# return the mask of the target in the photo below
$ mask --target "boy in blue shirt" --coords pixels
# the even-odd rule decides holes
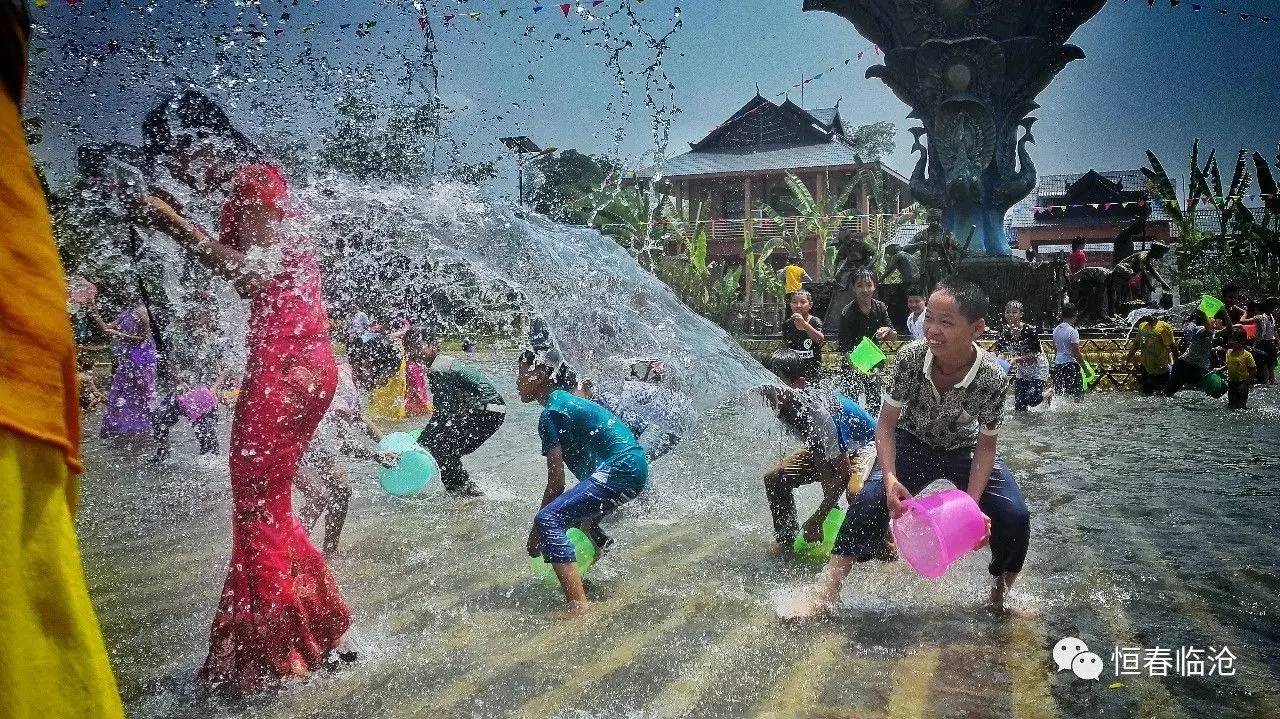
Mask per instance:
[[[637,496],[648,483],[648,463],[643,449],[625,424],[601,405],[573,394],[576,379],[553,348],[539,355],[528,349],[519,357],[517,369],[517,391],[522,402],[538,402],[545,406],[538,420],[543,454],[546,458],[548,479],[541,510],[536,514],[526,547],[531,557],[540,554],[551,564],[564,591],[568,614],[580,614],[589,609],[573,548],[566,534],[569,527],[594,525],[603,517]],[[565,489],[565,466],[579,479],[574,487]]]

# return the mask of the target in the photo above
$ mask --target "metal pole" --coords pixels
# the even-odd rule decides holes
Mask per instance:
[[[517,157],[518,181],[518,206],[523,208],[523,156],[518,154]]]

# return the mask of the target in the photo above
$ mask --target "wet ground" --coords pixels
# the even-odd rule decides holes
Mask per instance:
[[[687,442],[654,467],[654,496],[611,526],[620,547],[588,576],[588,593],[600,603],[586,620],[560,620],[561,595],[531,574],[522,546],[546,476],[535,438],[535,406],[514,406],[500,432],[467,463],[489,496],[483,501],[454,501],[435,487],[411,501],[383,495],[370,467],[352,463],[357,495],[334,569],[354,614],[363,661],[238,705],[199,698],[192,680],[207,647],[208,631],[229,552],[229,492],[224,465],[189,459],[194,440],[184,428],[173,436],[183,458],[161,468],[145,464],[128,447],[89,440],[80,527],[89,584],[131,717],[682,717],[1280,717],[1280,554],[1275,547],[1280,499],[1280,391],[1256,391],[1250,411],[1227,413],[1222,402],[1190,394],[1170,400],[1119,394],[1092,395],[1079,405],[1010,418],[1001,439],[1002,453],[1014,468],[1033,512],[1032,548],[1016,599],[1032,618],[999,619],[984,612],[986,551],[967,557],[938,584],[919,579],[902,563],[865,565],[855,570],[836,618],[792,625],[775,619],[776,597],[812,578],[818,568],[770,553],[769,521],[758,474],[781,447],[776,429],[752,412],[713,412],[709,435]],[[1171,664],[1165,677],[1114,675],[1115,647],[1220,650],[1225,644],[1235,658],[1233,676],[1184,676]],[[1050,649],[1063,636],[1078,636],[1107,663],[1099,682],[1055,671]],[[504,361],[490,366],[505,394],[514,399],[509,366]],[[816,503],[816,490],[801,494],[801,510]]]

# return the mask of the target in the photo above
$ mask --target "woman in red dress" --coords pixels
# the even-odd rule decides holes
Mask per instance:
[[[347,661],[355,657],[338,649],[350,625],[350,615],[322,554],[314,547],[293,512],[291,490],[301,457],[333,396],[337,377],[317,261],[311,248],[288,231],[287,184],[279,168],[256,160],[257,150],[231,125],[223,111],[210,98],[191,90],[162,104],[148,115],[143,127],[149,154],[191,187],[225,193],[216,239],[184,217],[158,196],[145,197],[150,221],[231,282],[251,304],[245,376],[233,418],[229,458],[233,506],[232,556],[217,612],[212,623],[209,654],[199,675],[203,682],[227,692],[248,693],[278,685],[284,678],[308,674],[336,654]]]

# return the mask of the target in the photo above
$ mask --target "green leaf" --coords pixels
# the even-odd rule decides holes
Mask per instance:
[[[1269,165],[1259,152],[1254,152],[1252,158],[1258,178],[1259,191],[1263,196],[1264,206],[1271,212],[1280,212],[1280,192]]]
[[[1148,179],[1151,191],[1161,199],[1166,201],[1172,197],[1176,198],[1171,181],[1158,158],[1150,149],[1146,152],[1151,169],[1143,168],[1142,171]]]
[[[1218,164],[1214,155],[1216,151],[1212,151],[1206,166],[1206,173],[1210,181],[1211,199],[1215,205],[1221,207],[1221,199],[1223,195],[1223,187]]]
[[[1181,211],[1178,199],[1172,183],[1157,156],[1150,149],[1146,153],[1150,167],[1141,170],[1148,182],[1148,188],[1151,194],[1162,201],[1167,212],[1181,228],[1185,227],[1187,222]]]
[[[1241,148],[1238,155],[1231,182],[1229,195],[1229,199],[1233,199],[1236,204],[1243,204],[1243,198],[1251,183],[1251,178],[1247,170],[1247,150]]]

